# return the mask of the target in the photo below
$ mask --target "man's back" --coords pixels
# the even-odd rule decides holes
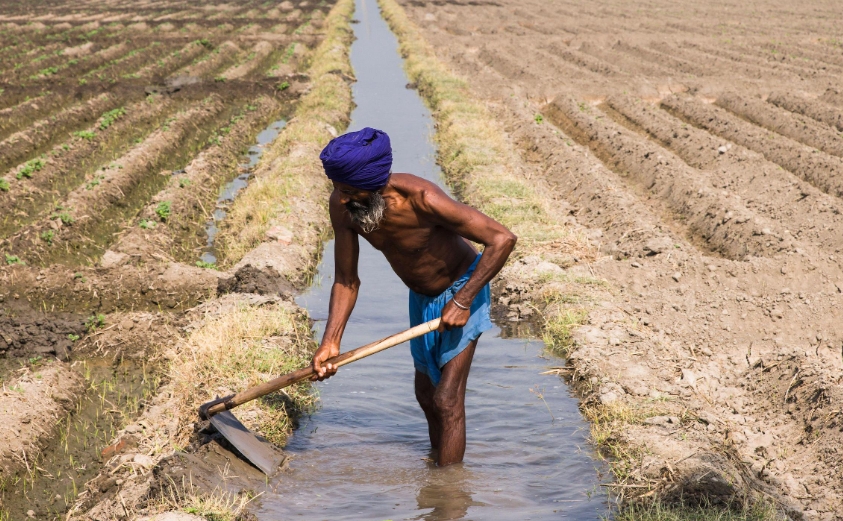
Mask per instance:
[[[437,295],[467,270],[477,255],[475,248],[453,229],[452,219],[470,220],[469,208],[451,199],[437,185],[413,175],[396,173],[391,176],[389,184],[382,195],[386,203],[386,210],[377,228],[368,233],[350,218],[345,205],[344,194],[338,190],[330,197],[331,213],[336,233],[341,234],[344,227],[348,232],[361,235],[374,247],[382,252],[395,272],[410,289],[424,295]],[[338,251],[338,255],[352,253]]]

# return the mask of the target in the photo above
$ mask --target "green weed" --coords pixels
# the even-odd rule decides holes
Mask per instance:
[[[180,180],[179,178],[179,186],[180,188],[184,188],[188,187],[192,184],[191,183],[190,179],[185,178],[181,178]]]
[[[10,186],[9,182],[5,179],[0,179],[0,191],[7,192],[10,190]]]
[[[289,82],[285,81],[276,86],[276,88],[277,90],[282,91],[287,90],[291,86]]]
[[[85,130],[81,131],[73,132],[73,135],[80,138],[87,140],[92,140],[94,139],[96,135],[93,131],[88,130]]]
[[[208,269],[217,270],[217,266],[216,263],[199,260],[199,261],[196,262],[196,266],[201,268]]]
[[[49,244],[52,245],[53,240],[55,236],[55,231],[53,230],[46,230],[40,234],[40,238]]]
[[[534,117],[535,122],[538,124],[544,123],[543,122],[543,116],[540,114],[536,114]]]
[[[88,318],[85,323],[85,327],[88,332],[92,332],[105,326],[105,315],[101,314],[96,314],[98,315],[93,315]]]
[[[125,115],[125,108],[121,107],[107,112],[102,115],[99,127],[101,130],[105,130],[115,122],[116,120]]]
[[[162,221],[166,221],[170,217],[171,213],[171,201],[162,201],[156,206],[155,212],[159,217]]]
[[[5,254],[5,258],[7,265],[14,265],[16,264],[25,265],[25,262],[21,260],[18,256],[15,255]]]
[[[19,180],[24,177],[31,178],[33,173],[42,169],[46,164],[45,160],[41,158],[37,158],[26,162],[16,174],[16,178]]]
[[[139,227],[144,230],[153,229],[156,227],[157,223],[154,221],[146,219],[142,219],[139,224]]]
[[[72,334],[68,334],[67,338],[72,342],[75,342],[79,340],[81,336],[74,334],[70,333]]]

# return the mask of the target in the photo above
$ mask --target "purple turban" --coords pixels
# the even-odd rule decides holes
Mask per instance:
[[[360,190],[375,191],[384,187],[388,181],[392,164],[392,152],[389,136],[383,131],[367,127],[359,131],[345,134],[331,140],[321,153],[320,157],[327,177],[332,180],[350,185]]]

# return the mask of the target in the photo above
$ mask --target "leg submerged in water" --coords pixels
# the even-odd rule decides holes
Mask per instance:
[[[438,450],[437,465],[444,466],[463,461],[466,443],[465,396],[467,381],[477,341],[475,340],[443,367],[441,380],[438,385],[434,386],[427,375],[417,371],[415,382],[416,397],[428,421],[429,434],[432,448]]]

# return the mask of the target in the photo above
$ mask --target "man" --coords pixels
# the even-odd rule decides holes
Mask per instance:
[[[516,243],[516,236],[499,223],[476,210],[452,199],[433,183],[410,174],[391,173],[392,155],[389,137],[382,131],[366,128],[333,139],[320,154],[326,174],[335,185],[328,204],[335,235],[335,280],[332,287],[327,324],[321,343],[312,360],[316,381],[335,375],[338,368],[324,361],[339,354],[342,334],[356,301],[360,284],[358,276],[359,235],[383,253],[393,269],[410,290],[410,319],[413,326],[441,316],[439,330],[410,341],[415,368],[415,394],[428,422],[430,441],[440,467],[463,460],[466,434],[464,400],[470,366],[479,336],[492,327],[490,319],[490,281],[502,268]],[[469,241],[485,245],[481,256]]]

